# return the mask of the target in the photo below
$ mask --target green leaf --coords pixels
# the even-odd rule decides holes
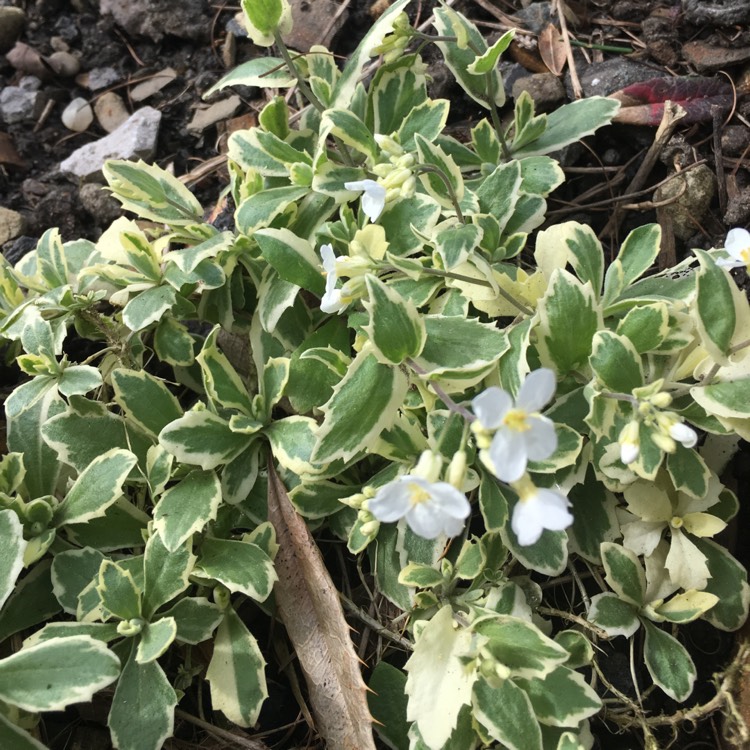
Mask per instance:
[[[232,592],[241,592],[259,602],[264,601],[270,594],[277,577],[272,561],[260,547],[252,543],[240,541],[205,538],[202,543],[196,569],[206,576],[220,582]]]
[[[112,449],[97,458],[81,473],[63,501],[56,509],[53,516],[54,525],[61,526],[67,524],[82,523],[104,515],[106,509],[122,495],[122,485],[137,461],[136,456],[126,450]]]
[[[0,614],[0,642],[4,641],[9,636],[48,620],[60,611],[60,606],[53,593],[50,572],[50,560],[41,560],[25,576],[18,581],[13,592],[7,600]]]
[[[517,203],[522,179],[520,162],[514,160],[507,163],[498,165],[490,174],[483,179],[476,192],[482,212],[490,214],[497,220],[501,234],[513,214]]]
[[[216,325],[206,338],[200,353],[196,358],[202,372],[204,387],[208,396],[212,399],[217,409],[235,409],[248,416],[253,413],[251,398],[244,383],[227,357],[218,347],[217,341],[221,327]]]
[[[557,268],[552,274],[547,291],[538,306],[539,323],[538,328],[540,354],[543,364],[549,364],[562,375],[580,367],[586,363],[591,352],[594,335],[603,325],[601,312],[590,284],[583,284],[566,271]]]
[[[39,742],[24,730],[20,727],[12,723],[4,715],[0,714],[0,746],[17,750],[47,750],[47,747]]]
[[[186,413],[183,417],[172,422],[163,429],[159,436],[159,443],[181,462],[199,466],[206,471],[230,461],[242,452],[251,443],[251,436],[235,433],[224,419],[205,410],[195,410]]]
[[[168,314],[159,323],[154,331],[154,349],[160,360],[174,366],[188,367],[194,362],[194,341],[186,326]]]
[[[186,589],[189,584],[188,577],[194,566],[196,559],[186,544],[170,551],[163,542],[160,534],[156,533],[148,539],[144,553],[144,592],[142,602],[142,612],[145,619],[150,620],[155,612]]]
[[[692,692],[697,673],[695,666],[687,650],[672,636],[658,628],[647,620],[643,620],[646,635],[644,645],[644,660],[647,668],[655,684],[673,699],[682,702],[686,700]]]
[[[735,286],[727,271],[718,266],[712,257],[704,251],[695,250],[701,267],[696,275],[696,289],[695,308],[697,312],[697,324],[702,343],[711,356],[719,362],[726,363],[737,320],[730,285]]]
[[[385,741],[388,746],[397,750],[409,750],[408,731],[409,725],[406,718],[407,706],[407,699],[405,693],[406,675],[399,669],[382,660],[377,663],[370,678],[367,698],[369,708],[374,720],[374,727],[379,736]]]
[[[570,656],[564,665],[570,668],[575,669],[590,665],[593,660],[594,654],[594,649],[588,638],[580,631],[571,629],[558,632],[554,637],[555,642],[564,647]]]
[[[475,718],[493,739],[501,743],[510,750],[542,750],[542,739],[540,726],[528,695],[510,679],[503,680],[499,686],[491,685],[481,677],[474,686],[472,702]]]
[[[601,244],[591,228],[574,221],[570,221],[552,227],[539,233],[537,239],[537,250],[541,251],[545,247],[551,245],[563,245],[567,250],[568,258],[577,276],[583,283],[590,282],[597,299],[600,292],[604,275],[604,257]]]
[[[592,465],[586,471],[585,480],[571,488],[567,498],[572,502],[573,525],[567,529],[571,550],[576,552],[594,564],[601,564],[600,549],[601,542],[611,542],[620,535],[620,527],[615,511],[617,504],[616,498],[597,478]]]
[[[657,615],[664,618],[669,622],[681,624],[693,621],[707,612],[718,603],[718,596],[704,591],[698,591],[693,589],[677,594],[661,605],[655,608]]]
[[[444,207],[450,209],[454,207],[453,198],[460,204],[464,196],[464,182],[459,168],[453,159],[439,146],[432,143],[417,133],[415,139],[420,164],[432,166],[436,171],[420,171],[419,176],[423,186],[429,195]]]
[[[694,450],[677,443],[675,452],[667,455],[666,466],[674,487],[679,492],[683,492],[698,500],[707,496],[709,491],[709,482],[711,478],[711,472],[702,457]]]
[[[322,408],[325,417],[318,433],[318,441],[311,459],[320,463],[332,461],[337,458],[348,460],[362,450],[386,428],[392,424],[403,401],[408,385],[406,377],[399,369],[380,363],[372,352],[364,349],[353,361],[346,375],[335,387],[332,397]]]
[[[605,570],[607,583],[620,598],[638,608],[645,604],[646,586],[645,574],[637,556],[630,550],[618,544],[603,541],[601,548],[602,563]]]
[[[165,617],[153,623],[146,623],[141,633],[136,653],[136,663],[141,664],[146,664],[154,661],[164,654],[175,638],[177,630],[176,621],[171,617]]]
[[[221,500],[221,485],[214,471],[200,471],[196,470],[191,472],[177,484],[166,491],[159,500],[154,513],[154,528],[160,535],[167,550],[174,552],[180,547],[194,534],[202,530],[209,521],[215,520]]]
[[[538,720],[547,725],[562,727],[578,727],[581,721],[597,713],[602,707],[601,700],[593,689],[587,684],[582,675],[565,666],[560,666],[543,678],[534,678],[521,681],[517,683],[528,695]]]
[[[76,614],[79,594],[93,581],[97,579],[104,556],[99,550],[88,547],[80,550],[68,550],[58,553],[52,561],[51,576],[53,591],[64,611],[70,614]]]
[[[591,134],[604,125],[608,124],[621,107],[619,102],[608,97],[595,96],[575,101],[557,108],[547,116],[547,126],[542,135],[513,153],[514,158],[552,153]]]
[[[633,605],[619,598],[617,594],[606,592],[592,597],[587,619],[601,628],[611,637],[622,636],[629,638],[638,630],[640,623]]]
[[[325,290],[325,283],[321,270],[320,260],[310,242],[287,229],[279,229],[265,228],[254,233],[254,238],[258,243],[264,258],[274,267],[281,278],[313,293],[321,297]]]
[[[212,658],[205,676],[210,684],[212,705],[215,710],[219,710],[231,721],[240,726],[247,727],[253,726],[257,720],[262,705],[268,694],[264,670],[264,661],[256,640],[248,630],[234,610],[230,608],[226,611],[215,638]]]
[[[423,318],[426,326],[427,338],[422,353],[414,359],[420,367],[427,371],[429,377],[450,376],[463,373],[473,373],[482,370],[500,358],[509,347],[506,336],[493,324],[482,323],[476,318],[465,319],[457,316],[428,315]]]
[[[750,376],[729,381],[712,383],[706,386],[695,386],[690,390],[690,394],[696,402],[706,410],[709,414],[724,418],[744,419],[750,416]]]
[[[558,162],[548,156],[537,156],[535,157],[525,157],[519,160],[521,166],[522,180],[521,189],[530,194],[535,194],[545,197],[564,181],[564,174]]]
[[[651,224],[636,228],[630,233],[623,244],[617,257],[607,270],[605,279],[603,305],[608,306],[619,297],[621,292],[642,276],[653,264],[660,251],[661,237],[661,227],[657,224]]]
[[[473,629],[487,639],[485,647],[499,663],[509,668],[515,677],[543,677],[568,660],[568,654],[563,647],[541,633],[537,627],[517,617],[499,614],[495,618],[478,622]]]
[[[103,643],[88,636],[75,636],[50,640],[22,650],[0,661],[0,700],[30,712],[59,711],[71,704],[90,700],[95,693],[113,682],[119,674],[119,660]]]
[[[706,620],[719,629],[727,631],[736,631],[747,619],[750,602],[750,589],[745,568],[725,549],[711,540],[693,537],[692,541],[706,558],[706,562],[710,576],[704,591],[718,596],[718,602],[705,616]]]
[[[385,36],[392,31],[394,22],[400,13],[411,0],[395,0],[379,17],[377,21],[373,24],[356,49],[350,56],[333,90],[332,99],[332,106],[345,109],[350,106],[357,84],[360,79],[363,68],[369,63],[372,50],[381,44]]]
[[[23,558],[27,543],[23,537],[23,527],[14,511],[6,509],[0,511],[0,538],[3,542],[0,552],[0,611],[12,592],[17,578],[23,567]]]
[[[456,725],[460,708],[470,702],[472,687],[477,677],[475,670],[467,670],[460,658],[469,651],[472,637],[470,631],[464,628],[454,628],[451,606],[446,605],[441,608],[424,627],[415,645],[415,649],[405,666],[408,676],[405,689],[408,696],[407,719],[416,722],[421,735],[429,748],[441,748],[450,736]]]
[[[440,206],[428,196],[417,193],[410,198],[406,198],[387,204],[379,220],[379,224],[384,228],[390,244],[389,252],[400,257],[405,257],[422,250],[423,242],[418,235],[429,236],[437,223],[440,213]]]
[[[479,491],[479,504],[486,531],[501,531],[506,527],[509,515],[508,510],[508,502],[496,480],[488,473],[482,472]]]
[[[160,750],[166,739],[172,735],[174,726],[174,709],[178,702],[178,697],[158,663],[154,661],[140,665],[135,659],[136,648],[134,643],[129,657],[124,667],[116,688],[108,720],[108,724],[114,746],[121,750]]]
[[[268,188],[245,199],[238,207],[236,214],[236,223],[238,231],[247,236],[252,236],[254,231],[260,228],[269,226],[274,219],[278,216],[292,203],[305,196],[310,190],[306,187],[285,186],[281,187]]]
[[[96,589],[103,605],[107,610],[120,619],[125,620],[140,618],[141,612],[140,592],[130,572],[116,563],[109,560],[104,560],[101,565]]]
[[[167,424],[181,416],[183,412],[178,400],[169,390],[163,380],[156,378],[144,370],[136,370],[116,369],[111,376],[116,402],[123,410],[129,419],[150,435],[156,437]]]
[[[45,441],[42,434],[42,427],[52,418],[65,410],[65,403],[59,395],[53,381],[43,378],[37,378],[18,387],[10,394],[5,402],[4,407],[7,424],[7,447],[9,451],[23,454],[26,471],[24,482],[28,497],[35,498],[54,493],[60,468],[55,451]]]
[[[168,610],[164,612],[164,616],[173,618],[177,625],[176,640],[194,645],[210,638],[213,632],[222,620],[224,615],[221,609],[214,603],[203,597],[184,597]]]
[[[644,384],[644,377],[641,362],[641,358],[630,339],[613,332],[603,330],[596,333],[593,338],[589,363],[595,375],[602,385],[610,391],[629,394],[634,389],[640,387]]]
[[[537,461],[528,461],[527,470],[533,473],[543,473],[550,474],[575,463],[581,451],[583,444],[583,437],[575,430],[564,424],[556,424],[555,429],[557,440],[557,448],[548,458]]]
[[[475,580],[485,567],[487,560],[485,551],[478,538],[473,539],[465,541],[456,560],[455,567],[455,576],[460,579],[467,580]]]
[[[260,56],[240,64],[206,91],[203,95],[203,99],[208,99],[216,92],[233,85],[279,88],[287,88],[296,84],[296,78],[289,72],[283,59],[270,56]]]
[[[82,395],[102,385],[102,377],[100,372],[96,368],[85,365],[78,366],[69,366],[64,369],[62,375],[58,381],[58,389],[60,393],[67,397],[74,395]]]
[[[490,98],[486,78],[490,77],[494,103],[501,107],[505,101],[505,93],[499,72],[494,68],[485,76],[472,75],[469,68],[477,57],[477,50],[481,56],[487,51],[487,46],[481,33],[474,24],[461,14],[448,8],[442,7],[434,9],[435,29],[440,36],[457,36],[466,40],[469,44],[457,44],[453,42],[437,42],[447,65],[459,84],[469,96],[488,110]]]
[[[412,101],[405,117],[401,120],[397,132],[399,142],[406,152],[415,150],[415,137],[418,133],[427,140],[432,141],[442,132],[445,126],[450,108],[450,102],[444,99],[434,100],[429,99],[419,104]]]
[[[141,160],[136,163],[129,161],[109,160],[104,164],[102,171],[114,195],[122,204],[125,209],[132,211],[142,218],[174,226],[185,226],[202,222],[203,209],[193,194],[173,175],[154,164],[147,164]]]
[[[85,523],[66,526],[66,533],[69,540],[80,546],[94,546],[101,550],[105,551],[129,548],[142,545],[143,539],[143,532],[150,520],[150,516],[122,497],[109,506],[101,518],[93,518]]]
[[[387,364],[399,365],[408,358],[418,356],[425,344],[426,332],[423,320],[413,303],[404,299],[396,292],[373,275],[369,274],[365,277],[369,298],[364,306],[370,317],[370,321],[364,329],[373,345],[378,359]]]
[[[45,641],[76,636],[88,636],[105,643],[121,638],[117,631],[117,624],[93,622],[88,623],[76,622],[53,622],[47,624],[24,641],[24,647],[29,647]]]
[[[510,29],[500,36],[496,42],[484,52],[475,59],[468,67],[468,72],[475,75],[482,75],[491,72],[497,64],[500,56],[509,46],[513,40],[515,33],[515,29]]]
[[[123,323],[133,332],[140,331],[160,319],[175,306],[177,299],[177,294],[171,286],[166,285],[152,287],[132,297],[123,310],[122,315]]]
[[[646,352],[657,350],[669,333],[669,309],[665,303],[656,303],[633,307],[618,324],[616,333],[629,339],[639,354]]]
[[[322,127],[328,132],[337,137],[346,145],[358,151],[369,159],[376,160],[379,155],[379,149],[372,134],[362,120],[353,113],[345,109],[329,109],[322,113]]]
[[[420,563],[410,562],[400,572],[398,578],[399,583],[405,586],[423,588],[432,588],[445,582],[441,572],[430,566]]]
[[[483,234],[481,227],[475,224],[466,224],[458,223],[451,226],[452,220],[448,220],[435,228],[434,244],[436,250],[442,258],[445,270],[450,270],[464,263],[479,244]]]

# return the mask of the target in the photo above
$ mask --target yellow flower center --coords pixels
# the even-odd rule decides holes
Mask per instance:
[[[409,483],[410,499],[412,506],[416,506],[429,501],[431,496],[429,492],[419,485],[415,483]]]
[[[518,409],[512,409],[508,411],[503,419],[503,424],[510,429],[517,432],[524,432],[530,429],[530,426],[528,422],[528,414],[524,410]]]
[[[750,266],[750,246],[744,248],[740,251],[739,255],[741,259],[746,265],[746,266]]]
[[[680,529],[684,525],[684,521],[682,517],[674,516],[670,521],[670,526],[675,529]]]

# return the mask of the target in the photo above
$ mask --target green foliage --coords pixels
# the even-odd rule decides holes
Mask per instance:
[[[593,230],[574,221],[534,232],[544,221],[547,197],[565,177],[552,153],[607,124],[620,105],[598,96],[537,116],[529,96],[519,96],[505,129],[496,113],[506,100],[497,64],[513,33],[488,46],[473,23],[445,5],[435,9],[437,45],[461,88],[486,112],[464,144],[444,133],[451,104],[428,97],[426,68],[418,51],[404,52],[413,39],[431,41],[410,27],[400,0],[383,13],[341,70],[322,46],[291,60],[281,40],[291,21],[287,0],[243,0],[247,26],[256,44],[278,44],[280,57],[258,57],[228,74],[212,91],[239,84],[277,88],[299,85],[301,109],[294,118],[284,97],[271,98],[255,127],[230,136],[228,155],[236,227],[222,232],[203,220],[203,208],[179,180],[155,165],[113,161],[104,170],[111,191],[140,221],[117,219],[98,242],[63,243],[54,229],[15,267],[0,263],[0,334],[26,379],[5,400],[8,452],[0,461],[0,635],[8,656],[0,660],[0,746],[39,748],[18,712],[59,710],[116,682],[108,726],[116,747],[158,750],[173,731],[175,707],[192,680],[208,681],[213,709],[244,728],[254,726],[267,695],[264,652],[248,626],[250,607],[273,611],[274,559],[283,534],[265,519],[268,468],[277,469],[299,514],[370,564],[373,585],[402,615],[400,640],[412,651],[402,671],[386,655],[373,667],[369,705],[384,743],[399,750],[469,750],[495,742],[519,750],[587,748],[588,723],[603,707],[584,670],[600,658],[596,639],[635,638],[654,684],[678,703],[690,697],[697,671],[679,637],[681,626],[700,617],[724,631],[742,627],[750,602],[746,570],[713,538],[737,510],[737,498],[722,485],[709,452],[696,449],[697,431],[750,438],[750,307],[715,251],[699,251],[676,268],[650,273],[661,243],[655,224],[632,231],[609,266]],[[593,570],[573,611],[560,613],[545,604],[564,571]],[[69,361],[65,344],[74,334],[90,341],[95,354],[82,363]],[[191,646],[212,640],[204,672],[192,659]],[[367,84],[365,65],[377,54],[383,62]],[[20,651],[9,636],[33,629]]]

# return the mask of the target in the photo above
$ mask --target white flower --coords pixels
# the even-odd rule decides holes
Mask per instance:
[[[623,429],[620,434],[618,439],[620,446],[620,460],[624,465],[628,465],[636,460],[640,452],[639,431],[640,427],[638,421],[632,419]]]
[[[382,212],[385,206],[386,188],[370,178],[359,181],[344,182],[344,186],[347,190],[358,191],[364,191],[361,201],[362,210],[372,222],[375,222]]]
[[[553,454],[557,447],[557,439],[553,422],[538,412],[552,397],[556,387],[555,375],[550,369],[540,368],[526,376],[515,403],[507,391],[492,386],[471,401],[477,420],[471,427],[477,436],[479,447],[485,449],[489,434],[494,432],[488,450],[481,450],[482,459],[501,481],[514,483],[523,476],[529,460],[543,460]]]
[[[669,432],[670,437],[677,442],[681,443],[686,448],[691,448],[695,446],[697,442],[697,433],[685,423],[677,421],[670,427]]]
[[[569,502],[565,496],[553,490],[535,487],[529,478],[513,486],[519,493],[519,499],[514,508],[510,526],[517,537],[519,545],[526,546],[533,544],[540,538],[544,530],[562,531],[573,523],[573,517],[568,510]]]
[[[410,528],[418,535],[428,539],[433,539],[444,533],[448,537],[458,536],[464,528],[464,521],[470,513],[470,505],[464,494],[446,482],[431,482],[414,475],[403,475],[387,485],[379,489],[375,497],[368,502],[368,509],[377,520],[383,522],[392,522],[404,517]]]
[[[742,228],[734,228],[728,232],[724,248],[730,257],[717,260],[717,265],[729,268],[746,267],[750,268],[750,232]]]
[[[345,309],[347,305],[342,299],[342,294],[341,290],[336,288],[338,277],[336,271],[336,257],[330,244],[321,245],[320,251],[326,279],[326,289],[321,301],[320,310],[326,313],[338,313]]]

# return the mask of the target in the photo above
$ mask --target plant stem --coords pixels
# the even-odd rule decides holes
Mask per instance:
[[[291,75],[296,79],[298,88],[308,100],[321,114],[326,108],[315,95],[305,80],[299,73],[295,66],[288,49],[282,39],[280,34],[277,29],[274,33],[275,43]]]
[[[434,165],[419,165],[415,170],[416,173],[422,172],[435,174],[441,179],[445,186],[457,217],[461,223],[466,223],[465,219],[461,211],[457,197],[448,177],[443,171],[443,170]]]
[[[470,412],[464,407],[457,403],[434,381],[430,381],[429,384],[444,403],[451,411],[464,417],[467,421],[472,422],[476,419],[475,415]],[[405,363],[409,367],[417,374],[423,376],[428,375],[428,372],[411,359],[407,359]]]

